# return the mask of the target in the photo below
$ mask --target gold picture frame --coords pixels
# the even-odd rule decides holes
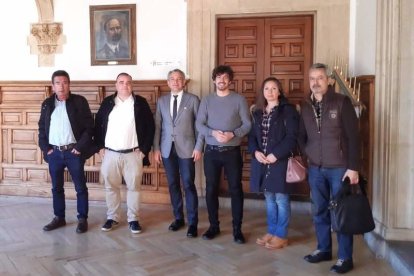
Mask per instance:
[[[90,31],[91,53],[91,66],[102,65],[133,65],[137,64],[136,53],[136,4],[128,4],[126,5],[100,5],[90,6]]]

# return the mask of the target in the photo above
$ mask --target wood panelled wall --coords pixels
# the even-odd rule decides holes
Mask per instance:
[[[374,112],[375,80],[375,76],[371,75],[357,76],[356,82],[360,87],[360,102],[364,105],[359,122],[359,126],[361,143],[361,168],[360,173],[367,178],[367,194],[372,203],[373,185],[373,172],[374,138]]]
[[[50,82],[35,81],[31,82],[0,82],[0,127],[1,131],[0,148],[0,194],[31,196],[51,196],[51,187],[48,166],[44,161],[38,145],[38,122],[40,114],[40,107],[43,100],[52,94]],[[145,167],[142,185],[142,201],[149,203],[153,202],[162,203],[169,203],[168,186],[164,169],[156,164],[150,155],[151,167]],[[96,113],[103,99],[115,92],[115,81],[71,81],[71,92],[86,97],[94,114]],[[150,81],[133,81],[133,88],[134,92],[146,98],[153,112],[155,113],[156,101],[159,96],[170,91],[165,80],[152,80]],[[86,161],[85,168],[91,200],[105,200],[103,185],[99,184],[99,170],[101,161],[98,153]],[[75,192],[69,174],[65,173],[65,189],[67,198],[75,198]]]

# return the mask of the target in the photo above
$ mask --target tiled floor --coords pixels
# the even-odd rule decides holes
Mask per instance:
[[[52,203],[50,198],[33,198],[0,196],[0,275],[170,275],[330,275],[329,269],[335,261],[311,264],[303,260],[303,256],[314,250],[316,245],[311,218],[302,212],[293,212],[289,232],[289,246],[282,250],[269,250],[255,244],[255,239],[266,232],[265,213],[262,208],[245,208],[243,229],[248,241],[244,246],[233,243],[231,224],[231,211],[225,207],[220,210],[221,234],[211,241],[206,241],[199,237],[194,239],[186,238],[186,229],[176,232],[171,232],[167,230],[172,219],[170,206],[142,204],[140,219],[144,232],[137,235],[131,234],[124,219],[114,231],[104,232],[100,229],[105,220],[106,207],[104,202],[90,202],[89,231],[83,234],[75,234],[76,222],[76,202],[67,200],[67,226],[48,232],[42,231],[42,227],[52,219]],[[385,260],[376,258],[374,253],[370,251],[362,237],[357,236],[354,243],[354,257],[355,269],[346,275],[397,275]],[[208,228],[206,209],[201,206],[200,211],[199,235]]]

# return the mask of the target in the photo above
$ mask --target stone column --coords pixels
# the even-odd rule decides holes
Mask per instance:
[[[375,135],[373,181],[373,211],[377,226],[375,232],[386,240],[409,240],[414,241],[414,120],[414,96],[413,92],[414,82],[412,75],[414,71],[414,57],[412,45],[414,38],[413,20],[411,14],[414,9],[414,3],[410,0],[377,0],[377,54],[376,58]]]

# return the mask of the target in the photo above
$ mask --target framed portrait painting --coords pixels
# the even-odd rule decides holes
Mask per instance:
[[[136,4],[128,4],[126,5],[108,5],[90,6],[90,29],[91,51],[91,65],[130,65],[137,64],[136,59]]]

